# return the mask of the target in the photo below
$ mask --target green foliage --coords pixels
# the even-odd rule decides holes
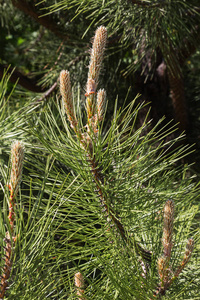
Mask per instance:
[[[27,125],[27,121],[26,118],[33,109],[30,105],[22,105],[25,103],[14,103],[11,101],[15,86],[11,88],[9,84],[9,79],[11,75],[9,75],[5,72],[0,83],[0,138],[1,144],[0,148],[1,158],[4,158],[6,154],[10,153],[10,146],[13,139],[25,139],[26,135],[23,129],[25,129]]]
[[[157,269],[156,262],[161,250],[162,222],[162,209],[165,202],[169,197],[175,201],[177,218],[175,223],[176,233],[174,243],[173,266],[177,266],[185,246],[185,238],[192,234],[196,236],[197,232],[192,230],[189,225],[199,209],[192,204],[197,196],[196,186],[187,178],[177,181],[179,171],[172,168],[173,164],[188,150],[182,149],[167,156],[161,151],[172,144],[161,144],[156,147],[149,147],[149,141],[158,143],[166,132],[161,135],[154,130],[149,133],[146,137],[142,137],[141,132],[148,124],[133,133],[131,128],[139,108],[131,112],[131,107],[129,112],[120,125],[123,129],[119,131],[118,120],[121,120],[121,114],[116,114],[110,129],[101,136],[95,152],[104,178],[104,189],[110,201],[110,205],[118,212],[127,232],[135,235],[137,240],[147,249],[152,251],[154,258],[152,264],[151,276],[145,282],[141,275],[142,270],[134,251],[124,244],[115,233],[107,233],[108,223],[103,218],[89,168],[84,152],[79,143],[74,141],[71,131],[63,118],[64,125],[67,130],[66,134],[59,129],[51,110],[45,111],[46,122],[40,122],[40,129],[37,128],[34,132],[48,151],[53,154],[62,164],[70,169],[70,173],[60,172],[61,178],[58,182],[64,182],[65,178],[72,181],[74,191],[73,196],[74,200],[65,200],[65,209],[61,209],[67,216],[62,218],[62,227],[66,229],[64,244],[68,244],[67,250],[59,249],[58,252],[65,256],[67,251],[68,262],[74,265],[66,275],[66,270],[61,271],[64,275],[73,277],[77,270],[81,271],[85,276],[88,286],[88,299],[112,299],[116,297],[120,299],[138,297],[146,299],[151,296],[156,286]],[[176,285],[176,292],[172,291],[169,295],[176,295],[183,290],[183,285]],[[87,277],[93,272],[102,272],[92,279]],[[94,288],[93,284],[96,280],[101,282]],[[140,285],[144,285],[145,295],[141,296],[144,292]],[[84,241],[85,244],[79,245],[78,241]],[[114,242],[107,242],[108,237]],[[74,181],[74,175],[79,177]]]
[[[118,215],[128,235],[128,244],[122,240],[117,231],[111,227],[102,210],[85,152],[66,121],[64,108],[57,103],[28,111],[28,126],[26,127],[11,116],[19,129],[20,138],[26,140],[26,149],[22,187],[16,203],[16,220],[15,233],[17,238],[14,253],[12,271],[7,292],[7,299],[45,299],[74,299],[76,292],[74,284],[74,276],[77,271],[82,272],[85,282],[85,299],[151,299],[158,284],[157,260],[162,252],[161,238],[162,234],[162,211],[165,201],[170,198],[174,200],[176,209],[174,243],[172,258],[173,269],[181,262],[187,237],[193,236],[196,244],[194,252],[188,266],[177,281],[166,294],[165,299],[195,299],[198,293],[199,263],[197,254],[199,235],[194,218],[199,208],[194,204],[198,194],[198,190],[186,168],[182,171],[177,163],[189,150],[187,146],[173,152],[168,151],[176,141],[163,143],[163,137],[171,132],[167,128],[160,131],[155,128],[146,135],[141,134],[150,124],[145,122],[142,127],[135,131],[134,126],[140,106],[135,106],[135,100],[128,107],[121,111],[115,110],[112,123],[107,131],[101,125],[97,143],[94,147],[103,178],[102,187],[109,200],[109,205]],[[9,224],[7,217],[9,195],[6,186],[9,176],[9,170],[3,162],[1,168],[1,186],[4,192],[4,199],[1,205],[1,246]],[[152,261],[145,279],[142,275],[141,261],[135,251],[133,237],[144,248],[152,251]],[[6,146],[10,142],[2,136],[2,140]],[[4,256],[3,247],[0,254]],[[22,114],[20,120],[24,119]]]
[[[145,104],[140,105],[137,98],[125,107],[120,108],[116,99],[114,111],[110,122],[98,123],[98,136],[92,141],[93,154],[102,177],[100,188],[107,200],[107,204],[110,215],[106,215],[106,211],[102,206],[93,174],[93,170],[85,148],[71,127],[66,117],[63,103],[60,104],[60,97],[52,97],[47,103],[40,103],[31,98],[27,103],[9,100],[18,94],[7,91],[9,77],[5,74],[0,85],[1,112],[0,121],[1,159],[0,169],[1,195],[0,225],[1,269],[3,274],[5,254],[5,232],[11,232],[8,215],[9,195],[8,186],[11,168],[8,155],[12,139],[22,140],[26,147],[23,176],[20,191],[16,199],[15,213],[16,217],[14,232],[16,238],[11,273],[5,299],[77,299],[77,289],[74,283],[74,275],[80,271],[84,279],[84,299],[153,299],[159,284],[157,262],[163,251],[162,240],[163,230],[163,208],[167,199],[173,199],[175,207],[173,246],[171,258],[172,271],[176,270],[183,258],[187,239],[192,236],[196,245],[190,261],[178,278],[170,287],[161,299],[199,299],[198,289],[200,276],[199,245],[199,228],[197,216],[198,212],[199,188],[190,172],[190,166],[181,166],[181,160],[192,151],[190,146],[176,146],[184,139],[183,135],[169,141],[165,138],[177,129],[164,124],[162,119],[154,128],[147,119],[138,129],[135,125],[138,115]],[[86,115],[84,111],[85,101],[78,88],[73,95],[76,112],[81,130],[86,133]],[[138,251],[137,244],[146,251],[151,251],[151,262],[147,263]],[[62,63],[62,59],[55,67],[55,74],[49,66],[49,81],[54,81]],[[77,50],[70,44],[66,57],[70,59],[77,56]],[[118,221],[122,224],[127,238],[123,238],[119,227],[115,227]],[[25,46],[26,40],[22,36],[17,39],[18,46]],[[34,56],[37,65],[45,51],[49,55],[49,51],[41,49],[41,57]],[[145,12],[153,18],[154,9],[160,10],[156,6]],[[117,220],[113,227],[110,221],[111,215]],[[120,9],[122,4],[119,0],[119,17],[122,13]],[[116,6],[114,7],[110,17],[114,16]],[[89,8],[96,4],[91,0]],[[55,44],[51,42],[50,46],[55,49]],[[103,2],[103,9],[109,5]],[[83,66],[85,62],[81,61],[79,66]],[[18,92],[23,101],[25,97]],[[84,71],[79,78],[84,77]],[[142,3],[148,4],[149,0]]]

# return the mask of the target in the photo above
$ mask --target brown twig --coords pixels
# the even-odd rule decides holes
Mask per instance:
[[[7,71],[7,73],[11,75],[9,80],[13,83],[15,84],[16,82],[24,88],[28,90],[36,93],[40,93],[44,92],[44,89],[42,87],[38,86],[34,80],[32,80],[23,74],[15,68],[13,68],[8,65],[6,65],[0,64],[0,77],[2,78],[5,72]]]
[[[51,96],[51,95],[57,87],[58,85],[59,77],[56,82],[42,95],[39,99],[33,102],[33,104],[35,104],[41,102],[45,100],[49,97]],[[82,59],[82,57],[88,52],[86,51],[85,50],[84,54],[82,54],[78,56],[72,60],[66,65],[69,66],[69,67],[73,65]]]
[[[56,88],[58,84],[57,80],[42,96],[38,99],[36,101],[35,100],[33,104],[35,104],[44,101],[42,100],[46,100],[53,92]]]

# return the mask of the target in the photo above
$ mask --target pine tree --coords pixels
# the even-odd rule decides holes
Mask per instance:
[[[96,31],[91,50],[88,74],[85,80],[87,92],[81,96],[79,88],[72,90],[72,81],[70,77],[70,70],[60,70],[60,95],[43,105],[32,99],[26,103],[23,108],[9,107],[9,100],[16,93],[6,93],[9,77],[5,73],[1,85],[1,118],[0,128],[3,154],[0,166],[2,197],[0,220],[1,240],[1,297],[7,299],[160,299],[198,299],[199,271],[199,229],[196,217],[198,210],[198,188],[188,166],[182,167],[179,162],[192,149],[187,145],[173,151],[173,144],[184,136],[179,136],[176,140],[163,142],[163,138],[176,129],[164,125],[162,120],[145,135],[142,133],[152,124],[146,119],[138,130],[135,125],[140,109],[145,105],[137,104],[136,99],[123,108],[118,108],[117,100],[109,128],[105,118],[106,109],[109,97],[99,80],[101,72],[107,37],[107,29],[101,25]],[[12,149],[9,163],[8,156],[10,145]]]

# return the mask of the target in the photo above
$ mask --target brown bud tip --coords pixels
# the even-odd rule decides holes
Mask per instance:
[[[102,121],[104,116],[106,104],[106,93],[104,89],[100,89],[98,92],[97,97],[97,110],[98,120],[101,121]]]
[[[76,117],[74,112],[73,101],[71,85],[70,76],[69,71],[65,70],[62,70],[60,74],[60,92],[62,96],[62,100],[64,104],[66,113],[69,121],[72,128],[75,128],[77,124],[77,122]]]
[[[192,254],[194,247],[194,241],[191,237],[190,239],[188,239],[186,246],[184,258],[185,261],[188,262]]]
[[[164,257],[160,257],[158,260],[158,270],[160,277],[162,277],[164,273],[165,265],[165,258]]]
[[[194,247],[194,241],[191,237],[190,239],[188,239],[186,246],[184,257],[176,271],[174,275],[176,277],[178,277],[181,272],[185,267],[186,265],[189,261],[191,257]]]
[[[24,152],[24,146],[22,142],[20,141],[14,141],[11,146],[11,171],[10,182],[8,185],[11,192],[16,193],[18,192],[19,185],[21,180],[23,164]]]
[[[82,274],[80,273],[82,272],[77,272],[75,275],[75,286],[79,288],[83,288],[84,284],[84,279]]]
[[[77,296],[79,296],[78,300],[79,299],[80,300],[84,300],[83,293],[84,295],[84,279],[82,274],[80,273],[82,272],[77,272],[75,275],[75,285],[77,289]]]
[[[87,98],[90,94],[94,94],[96,92],[96,88],[97,84],[95,82],[92,78],[88,78],[86,89],[86,93],[85,95]]]
[[[97,84],[100,71],[106,44],[107,38],[107,31],[106,27],[102,26],[101,26],[96,30],[91,51],[91,54],[89,68],[88,79],[91,78],[95,81],[96,85]]]
[[[164,220],[163,237],[163,241],[162,239],[164,250],[164,255],[170,258],[171,254],[172,244],[173,226],[174,216],[174,203],[172,200],[168,200],[165,204],[164,209]]]

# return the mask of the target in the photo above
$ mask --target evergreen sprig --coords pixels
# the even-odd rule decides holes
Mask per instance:
[[[84,289],[84,298],[95,299],[101,299],[110,295],[110,299],[117,297],[129,299],[133,297],[143,299],[150,299],[154,295],[158,279],[157,260],[161,246],[161,207],[168,197],[173,198],[177,205],[179,214],[186,204],[194,213],[189,216],[193,218],[196,210],[192,205],[193,200],[189,193],[195,195],[195,188],[193,184],[183,180],[188,188],[181,184],[177,187],[175,179],[179,172],[179,168],[175,171],[174,164],[189,151],[189,147],[182,147],[174,151],[170,150],[175,141],[163,143],[163,137],[170,133],[169,129],[163,127],[160,131],[153,128],[145,137],[141,133],[150,123],[145,123],[137,131],[133,128],[140,106],[134,108],[135,101],[119,113],[116,109],[109,131],[105,132],[99,121],[95,122],[98,102],[95,93],[86,94],[86,103],[92,103],[92,109],[86,104],[87,121],[84,125],[79,109],[75,114],[75,107],[69,111],[66,106],[73,104],[72,99],[65,99],[64,86],[62,80],[63,70],[61,76],[61,91],[63,102],[59,110],[67,133],[61,132],[50,106],[49,113],[45,112],[46,122],[39,122],[43,137],[38,130],[32,130],[44,146],[63,166],[63,182],[65,177],[64,172],[68,172],[67,178],[77,176],[77,180],[73,184],[73,188],[79,192],[73,195],[74,202],[67,198],[64,205],[68,205],[66,220],[66,228],[72,232],[68,241],[68,252],[72,254],[67,263],[71,263],[75,266],[69,269],[70,282],[74,281],[74,274],[81,273],[86,282]],[[178,238],[173,255],[178,260],[179,247],[184,235],[186,222],[179,223],[181,234]],[[76,127],[72,122],[71,112],[77,116]],[[64,119],[65,112],[68,116],[69,124]],[[74,287],[73,294],[78,291]],[[98,235],[99,241],[95,240]],[[107,281],[107,288],[104,287]],[[62,249],[57,253],[62,253]],[[184,206],[182,201],[184,197]],[[152,257],[150,261],[150,252]]]
[[[162,139],[176,129],[162,126],[162,120],[144,135],[145,129],[151,125],[147,120],[136,130],[135,125],[138,114],[143,105],[137,104],[137,98],[123,109],[117,109],[117,100],[109,129],[105,124],[106,95],[104,89],[97,90],[98,78],[95,78],[95,91],[91,90],[84,98],[84,105],[80,108],[80,95],[70,92],[65,93],[66,80],[60,81],[63,101],[54,101],[35,107],[29,102],[24,110],[17,111],[9,117],[5,117],[6,135],[1,137],[7,153],[7,147],[14,135],[7,139],[10,130],[6,120],[13,120],[15,125],[14,130],[24,142],[26,149],[21,187],[16,197],[14,230],[16,238],[11,272],[6,293],[7,299],[72,299],[76,298],[87,299],[153,299],[155,295],[168,299],[197,299],[199,279],[199,259],[198,255],[199,227],[195,219],[198,209],[194,204],[198,196],[198,187],[191,176],[187,166],[181,167],[180,160],[192,150],[188,145],[174,149],[173,145],[184,137],[169,141]],[[8,214],[8,205],[10,192],[6,185],[10,179],[9,169],[5,158],[1,164],[1,186],[3,198],[0,213],[0,232],[1,258],[4,258],[4,239],[6,232],[10,230]],[[170,265],[177,280],[174,285],[174,277],[164,274],[169,283],[165,290],[167,295],[156,294],[156,288],[160,288],[161,277],[157,262],[163,254],[170,255]],[[165,210],[162,214],[164,203],[172,203],[172,199],[177,211],[168,223]],[[194,249],[191,239],[185,252],[186,239],[192,235],[195,245]],[[69,76],[68,71],[64,71],[63,76]],[[165,233],[163,233],[163,216],[164,220]]]

